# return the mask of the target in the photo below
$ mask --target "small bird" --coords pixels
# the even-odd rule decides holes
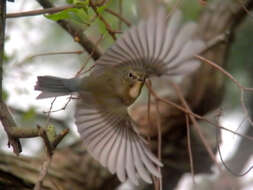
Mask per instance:
[[[202,52],[205,48],[205,44],[202,40],[192,38],[197,26],[194,22],[181,24],[182,15],[180,11],[176,11],[168,20],[164,10],[159,9],[156,14],[145,21],[141,21],[137,26],[133,26],[120,37],[111,48],[109,48],[101,58],[96,61],[95,68],[91,71],[90,75],[82,78],[74,78],[66,79],[50,76],[39,76],[34,90],[42,91],[38,98],[46,98],[67,95],[77,92],[79,96],[77,103],[75,115],[75,121],[82,140],[90,154],[112,173],[116,173],[121,182],[128,180],[137,186],[139,177],[148,183],[152,183],[151,175],[161,178],[160,168],[163,164],[150,150],[146,141],[139,133],[137,129],[138,124],[128,115],[128,107],[133,104],[140,94],[146,79],[152,77],[182,75],[190,73],[199,67],[200,62],[194,58],[194,55]]]

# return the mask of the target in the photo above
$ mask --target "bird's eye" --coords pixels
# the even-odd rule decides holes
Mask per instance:
[[[130,78],[133,78],[134,76],[130,71],[128,75]]]

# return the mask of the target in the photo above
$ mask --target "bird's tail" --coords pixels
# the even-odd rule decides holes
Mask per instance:
[[[73,78],[67,79],[50,76],[38,76],[38,78],[37,82],[35,86],[35,90],[41,91],[41,93],[37,98],[37,99],[41,99],[45,98],[61,96],[68,95],[74,92],[77,92],[79,88],[80,80],[81,79]]]

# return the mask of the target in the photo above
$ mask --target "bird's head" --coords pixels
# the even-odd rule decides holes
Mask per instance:
[[[130,99],[134,100],[139,96],[144,83],[147,77],[144,71],[129,68],[124,71],[126,72],[123,72],[123,77],[122,75],[123,81],[123,85],[124,85],[126,89],[125,93],[128,93],[124,95],[128,96]]]

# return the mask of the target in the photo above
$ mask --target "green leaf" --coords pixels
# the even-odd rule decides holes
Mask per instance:
[[[75,12],[70,12],[70,14],[69,12],[70,18],[78,23],[85,24],[89,24],[90,22],[90,16],[86,13],[89,12],[84,10],[84,9],[76,9]]]
[[[74,21],[78,23],[83,23],[82,16],[81,18],[80,13],[77,12],[79,11],[74,11],[76,12],[69,12],[69,19]]]
[[[71,8],[62,11],[58,13],[47,15],[46,14],[46,18],[56,21],[64,19],[68,19],[74,21],[78,23],[85,24],[90,24],[90,18],[89,11],[84,8]]]
[[[97,8],[98,13],[101,14],[105,11],[104,10],[108,5],[106,3],[105,5],[98,7]]]
[[[89,0],[73,0],[73,4],[79,7],[83,8],[87,8],[89,5]]]
[[[29,110],[24,113],[23,112],[22,118],[25,122],[26,121],[34,118],[36,114],[35,108],[33,107],[32,106]]]
[[[69,8],[71,9],[67,9],[57,13],[48,15],[45,15],[45,17],[51,20],[56,21],[65,19],[69,19],[70,17],[69,13],[71,12],[75,12],[77,8]]]
[[[3,89],[2,91],[2,95],[3,101],[7,101],[9,95],[7,91]]]
[[[71,4],[73,4],[73,0],[66,0],[66,3]]]
[[[57,134],[56,135],[55,127],[51,124],[47,126],[46,131],[48,138],[50,142],[54,141],[55,138]]]
[[[98,23],[99,31],[102,35],[103,34],[106,32],[107,32],[107,30],[105,25],[98,17],[96,20],[97,25]]]

